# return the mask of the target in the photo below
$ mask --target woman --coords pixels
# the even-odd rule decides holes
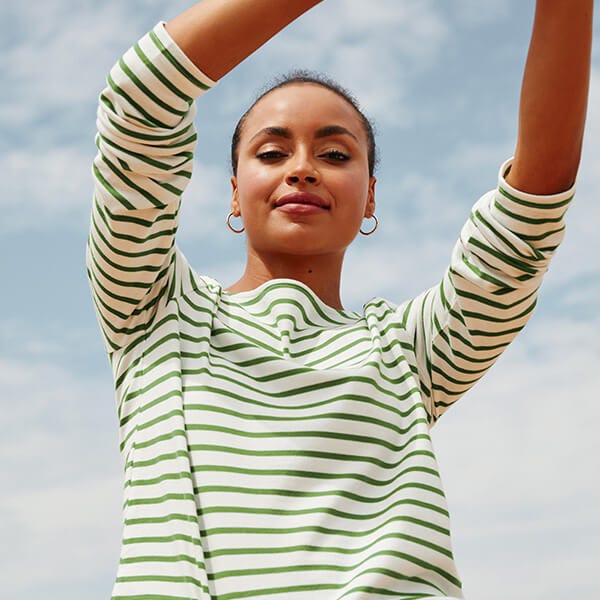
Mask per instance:
[[[369,123],[343,91],[319,81],[289,81],[261,97],[241,121],[234,138],[231,216],[241,218],[247,241],[246,270],[229,289],[192,271],[174,243],[180,196],[190,175],[194,143],[193,100],[279,30],[319,2],[312,0],[205,0],[164,26],[160,24],[124,55],[112,71],[100,101],[96,191],[88,256],[94,298],[115,376],[126,478],[123,545],[114,598],[278,598],[462,598],[461,587],[451,551],[447,510],[428,431],[441,414],[487,370],[528,319],[550,257],[562,237],[563,219],[579,164],[588,88],[592,0],[539,0],[523,88],[516,158],[502,166],[498,189],[481,197],[463,230],[441,284],[399,307],[379,298],[366,303],[363,314],[344,311],[339,294],[341,268],[345,250],[375,210],[374,145]]]

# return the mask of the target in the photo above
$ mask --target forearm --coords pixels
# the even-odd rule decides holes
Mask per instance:
[[[579,165],[588,98],[592,28],[593,0],[538,0],[531,42],[523,81],[519,119],[519,130],[514,164],[507,180],[512,186],[526,192],[537,194],[552,194],[568,189],[574,182]]]
[[[222,77],[292,21],[322,0],[203,0],[168,23],[167,30],[174,40],[190,59],[207,75],[215,80]]]

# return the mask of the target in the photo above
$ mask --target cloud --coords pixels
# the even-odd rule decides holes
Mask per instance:
[[[591,322],[577,322],[576,317],[540,318],[537,314],[495,368],[463,399],[445,415],[433,431],[433,438],[440,463],[453,519],[455,551],[468,596],[493,600],[505,600],[508,588],[520,589],[518,595],[536,600],[584,595],[592,589],[600,553],[595,541],[600,533],[599,509],[600,491],[596,478],[589,475],[600,470],[600,447],[595,426],[600,417],[597,331],[600,327],[597,315]]]
[[[0,571],[4,593],[11,598],[26,598],[42,594],[45,600],[85,597],[91,600],[99,600],[109,597],[118,558],[120,530],[119,480],[97,478],[86,482],[75,481],[68,485],[55,484],[52,488],[8,492],[0,504],[4,516],[1,529],[3,542]]]
[[[132,0],[126,3],[112,2],[100,3],[84,0],[75,4],[72,0],[50,0],[36,6],[24,4],[3,7],[3,12],[7,12],[0,25],[4,38],[12,41],[3,50],[0,64],[6,84],[4,91],[10,100],[24,102],[28,110],[20,112],[29,123],[39,111],[64,109],[94,100],[104,83],[104,75],[121,54],[140,36],[160,19],[188,4],[180,0],[171,2],[149,3],[143,0]]]
[[[82,152],[79,146],[57,146],[51,150],[34,148],[23,150],[18,149],[7,152],[0,157],[0,170],[10,174],[10,178],[5,179],[3,193],[0,198],[0,209],[4,215],[0,225],[0,233],[43,230],[47,230],[50,224],[58,224],[61,229],[66,229],[87,227],[91,207],[92,189],[91,166],[93,152]],[[90,151],[93,143],[90,139]]]
[[[511,15],[512,9],[510,0],[503,0],[483,5],[477,0],[455,0],[449,9],[453,14],[455,19],[460,23],[470,27],[479,27],[490,24],[498,25],[497,24]]]
[[[230,209],[231,194],[230,175],[225,166],[212,163],[196,163],[194,175],[184,195],[181,216],[181,226],[180,233],[187,237],[204,236],[217,237],[226,233],[225,219]]]
[[[78,378],[72,373],[49,362],[4,359],[0,359],[0,388],[2,392],[3,408],[1,416],[0,459],[3,466],[3,493],[0,499],[0,509],[4,515],[1,526],[2,544],[0,570],[4,593],[11,598],[27,597],[43,591],[46,600],[65,598],[84,581],[88,586],[101,572],[105,573],[105,589],[96,591],[82,588],[88,598],[108,597],[111,573],[117,563],[120,523],[121,466],[117,453],[116,428],[109,378],[86,377]]]
[[[395,0],[379,1],[376,8],[356,0],[345,0],[334,4],[325,4],[322,8],[322,14],[315,13],[315,19],[303,21],[297,32],[284,44],[287,49],[282,58],[293,63],[301,57],[336,77],[355,91],[368,112],[380,123],[400,125],[409,122],[412,111],[406,101],[405,94],[413,78],[431,65],[442,48],[449,34],[447,25],[442,19],[433,1],[404,0],[401,5]]]
[[[333,3],[323,3],[302,17],[281,36],[277,36],[224,80],[220,88],[220,115],[240,115],[246,107],[249,97],[274,75],[287,72],[294,68],[306,68],[324,72],[338,80],[356,94],[366,112],[378,122],[400,126],[409,122],[413,111],[406,94],[416,76],[433,65],[448,35],[448,28],[434,2],[429,0],[403,0],[401,5],[395,0],[379,0],[375,10],[360,0],[343,0]],[[249,90],[249,96],[240,95],[240,90]]]
[[[362,305],[374,297],[382,297],[393,303],[398,304],[411,298],[439,282],[447,265],[452,247],[452,243],[432,237],[420,240],[410,232],[410,225],[406,223],[395,229],[390,229],[390,224],[384,221],[376,233],[371,237],[364,238],[360,235],[350,248],[344,265],[342,292],[345,305],[348,309],[361,311]]]

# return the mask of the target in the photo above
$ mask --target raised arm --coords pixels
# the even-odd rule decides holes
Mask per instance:
[[[99,97],[97,146],[99,151],[94,162],[95,191],[88,251],[88,270],[99,320],[109,350],[116,350],[143,334],[156,313],[156,309],[173,288],[175,257],[174,237],[177,226],[180,198],[190,178],[196,137],[193,120],[195,99],[213,83],[286,25],[318,2],[314,0],[204,0],[168,24],[167,32],[161,24],[126,52],[109,73],[107,86]]]
[[[173,39],[184,52],[202,71],[215,80],[222,77],[287,25],[322,0],[203,0],[168,23],[167,30]]]
[[[507,181],[517,189],[534,194],[552,194],[566,190],[574,184],[579,165],[587,104],[589,82],[593,11],[593,0],[537,0],[533,32],[522,87],[518,138],[514,162]]]
[[[579,165],[588,93],[593,1],[589,0],[537,0],[537,10],[523,84],[516,156],[506,177],[508,163],[502,166],[497,189],[485,195],[477,202],[454,250],[450,267],[441,284],[413,302],[403,314],[403,321],[426,325],[420,329],[415,328],[414,345],[423,396],[433,422],[485,373],[528,321],[537,301],[537,292],[550,261],[563,236],[565,214],[573,193],[573,185]]]

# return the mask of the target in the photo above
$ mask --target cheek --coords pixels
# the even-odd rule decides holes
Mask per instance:
[[[362,213],[366,207],[369,191],[369,181],[362,172],[357,173],[351,173],[340,181],[337,194],[341,198],[345,199],[345,201],[353,211],[360,213],[360,218],[362,218]]]
[[[243,168],[238,168],[237,185],[239,203],[242,210],[246,207],[256,202],[269,198],[269,189],[271,185],[271,181],[262,172],[245,167]]]

